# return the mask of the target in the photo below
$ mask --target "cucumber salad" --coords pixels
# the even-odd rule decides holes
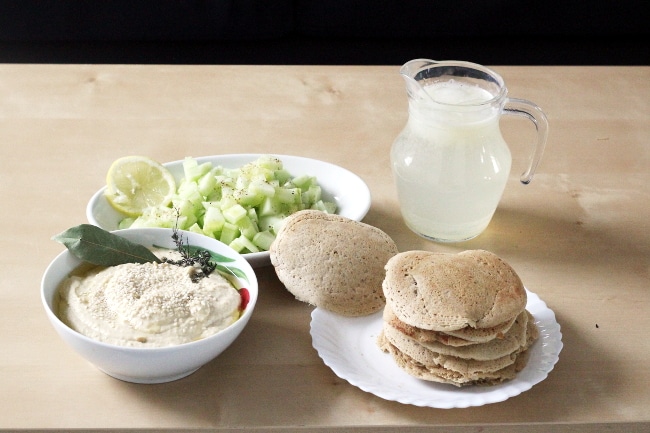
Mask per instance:
[[[303,175],[294,177],[284,169],[282,161],[274,156],[263,156],[238,168],[228,168],[216,166],[209,162],[199,164],[194,158],[188,157],[183,161],[183,177],[177,184],[170,203],[145,208],[140,215],[123,218],[118,228],[155,227],[176,228],[206,235],[219,240],[241,253],[254,253],[268,250],[285,218],[291,214],[304,209],[315,209],[330,213],[336,213],[336,204],[322,199],[320,187],[315,176]]]

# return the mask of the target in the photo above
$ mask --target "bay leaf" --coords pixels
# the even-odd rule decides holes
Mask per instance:
[[[52,238],[54,240],[64,244],[73,255],[82,260],[99,266],[113,266],[126,263],[162,262],[156,255],[146,247],[116,235],[91,224],[83,224],[68,229]]]

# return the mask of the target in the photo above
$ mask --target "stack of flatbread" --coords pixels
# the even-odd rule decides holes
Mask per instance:
[[[396,363],[410,375],[425,380],[462,386],[475,384],[492,385],[511,379],[527,364],[527,350],[540,335],[532,316],[525,308],[527,301],[526,291],[519,277],[507,263],[492,253],[480,249],[457,254],[435,253],[427,251],[410,251],[397,254],[387,262],[383,287],[386,303],[383,313],[383,328],[377,342],[381,349],[391,354]]]

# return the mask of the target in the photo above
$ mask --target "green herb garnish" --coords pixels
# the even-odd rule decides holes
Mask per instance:
[[[78,258],[89,263],[106,267],[129,263],[162,262],[159,258],[147,248],[143,246],[89,224],[84,224],[71,228],[51,238],[65,245],[72,254]]]
[[[67,230],[51,238],[65,245],[72,254],[78,258],[89,263],[106,267],[129,263],[146,263],[150,262],[165,263],[183,267],[192,267],[190,274],[191,281],[195,283],[201,279],[209,276],[213,271],[219,267],[215,262],[211,261],[213,255],[208,250],[190,246],[188,243],[184,243],[183,237],[179,232],[176,225],[173,229],[172,238],[182,259],[177,260],[165,258],[160,259],[148,248],[90,224],[83,224]],[[225,267],[229,272],[234,273],[229,268]]]
[[[189,274],[192,282],[196,283],[202,278],[209,276],[215,269],[217,265],[211,261],[211,254],[208,250],[197,248],[191,248],[188,244],[184,244],[182,236],[174,226],[173,231],[172,238],[177,248],[177,250],[181,255],[181,259],[177,260],[173,260],[166,258],[162,258],[163,262],[169,263],[175,265],[185,267],[190,266],[194,268],[194,271]]]

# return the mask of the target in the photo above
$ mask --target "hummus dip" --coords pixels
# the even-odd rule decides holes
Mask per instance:
[[[215,272],[193,284],[191,280],[192,267],[181,267],[173,264],[152,262],[143,264],[130,263],[109,267],[95,267],[82,274],[68,277],[59,288],[59,298],[58,316],[68,326],[86,336],[110,344],[135,347],[163,347],[192,342],[209,336],[227,327],[239,318],[241,301],[240,294],[227,279]],[[177,252],[165,250],[165,255],[172,260]],[[154,251],[159,257],[161,252]]]

